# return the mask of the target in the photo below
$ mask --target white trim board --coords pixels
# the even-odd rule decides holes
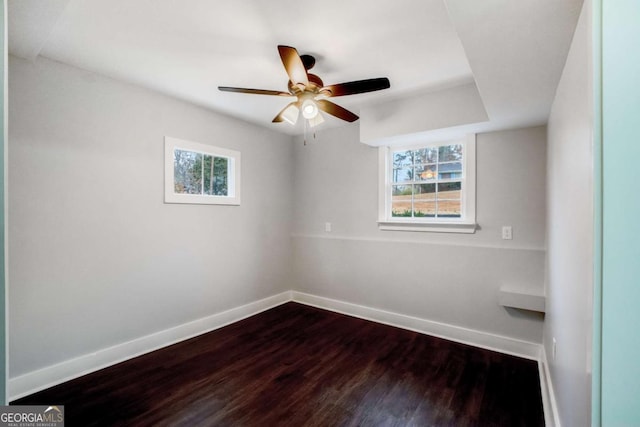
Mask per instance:
[[[410,316],[314,295],[296,291],[292,291],[293,301],[304,304],[388,325],[473,346],[537,361],[540,354],[540,344],[461,327]]]
[[[339,240],[361,242],[391,243],[400,244],[410,244],[436,246],[445,246],[464,247],[502,250],[519,251],[530,251],[543,252],[547,249],[538,247],[512,246],[478,243],[469,244],[467,243],[454,242],[430,241],[394,238],[386,238],[340,235],[332,233],[331,235],[325,234],[291,233],[291,237],[301,239],[314,239]]]
[[[548,427],[561,427],[560,419],[552,381],[545,349],[543,345],[541,345],[538,363],[539,367],[539,374],[541,386],[541,390],[543,405],[545,420],[545,425]]]
[[[256,301],[161,331],[75,358],[12,378],[8,380],[9,401],[17,399],[61,383],[159,349],[223,327],[290,301],[292,300],[291,291],[286,291],[279,294]]]

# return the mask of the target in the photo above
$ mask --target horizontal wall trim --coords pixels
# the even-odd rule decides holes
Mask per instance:
[[[9,401],[17,399],[61,383],[159,349],[220,328],[254,315],[292,300],[291,291],[286,291],[279,294],[224,311],[171,328],[148,335],[53,365],[12,378],[8,380]]]
[[[485,244],[473,244],[454,242],[438,242],[420,241],[405,239],[398,239],[380,238],[339,235],[309,234],[301,234],[295,233],[290,236],[293,238],[316,239],[353,241],[370,242],[411,244],[441,246],[448,246],[467,247],[493,249],[503,250],[524,251],[535,251],[546,252],[545,248],[519,246],[505,246]]]
[[[293,301],[319,308],[392,326],[473,346],[532,360],[539,360],[541,344],[521,340],[457,326],[378,309],[296,291],[292,291]]]

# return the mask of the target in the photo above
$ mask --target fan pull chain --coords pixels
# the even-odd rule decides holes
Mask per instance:
[[[304,123],[304,146],[308,145],[307,144],[307,121],[305,118]]]
[[[305,120],[304,123],[304,144],[306,147],[307,143],[307,134],[309,126],[308,120]],[[317,139],[316,132],[314,128],[312,135],[314,141]]]

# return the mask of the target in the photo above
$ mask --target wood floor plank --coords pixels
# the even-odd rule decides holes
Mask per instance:
[[[544,422],[536,362],[493,352],[294,303],[288,303],[212,332],[133,359],[17,400],[11,404],[64,404],[68,426],[392,426],[543,426]]]

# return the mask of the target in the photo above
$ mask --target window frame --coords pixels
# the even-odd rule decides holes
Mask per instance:
[[[380,230],[399,231],[443,232],[462,233],[474,233],[477,227],[476,220],[476,134],[472,134],[460,139],[419,143],[406,146],[399,146],[389,145],[379,147],[379,178],[378,225]],[[392,186],[393,160],[391,155],[392,151],[411,150],[444,146],[458,144],[463,146],[462,170],[462,176],[461,214],[460,218],[393,217],[391,213],[392,199]],[[438,183],[438,179],[434,183]]]
[[[165,136],[165,189],[164,202],[168,204],[204,204],[227,205],[240,205],[241,197],[241,153],[237,151],[205,144],[184,140],[182,139]],[[228,159],[227,192],[228,190],[228,196],[215,195],[175,193],[174,156],[175,149],[200,153],[217,157],[223,157]]]

